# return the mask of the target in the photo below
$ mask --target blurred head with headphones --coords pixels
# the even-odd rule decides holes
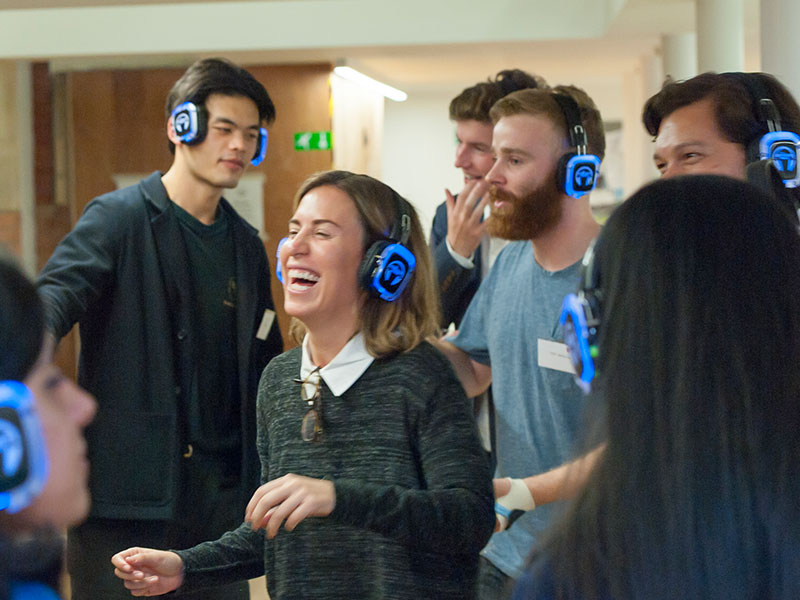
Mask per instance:
[[[581,388],[592,387],[586,442],[588,449],[604,442],[604,450],[569,511],[537,552],[538,563],[532,570],[534,582],[546,562],[552,597],[577,598],[606,597],[608,590],[625,590],[622,597],[707,598],[724,589],[717,597],[746,598],[755,589],[757,597],[792,598],[800,587],[797,569],[774,570],[774,565],[792,565],[797,556],[800,485],[797,476],[800,374],[793,366],[800,360],[800,241],[796,227],[767,193],[743,181],[716,175],[691,175],[658,180],[640,189],[613,212],[586,258],[578,292],[565,300],[562,317],[571,353]],[[631,559],[622,570],[606,559],[608,547]]]
[[[96,408],[94,399],[71,381],[64,377],[53,363],[53,341],[45,334],[43,308],[34,286],[8,256],[0,255],[0,406],[0,532],[10,537],[43,528],[63,528],[80,522],[87,515],[90,502],[88,488],[88,465],[83,429],[93,418]]]
[[[595,187],[605,149],[605,140],[601,116],[594,103],[586,93],[574,86],[558,86],[548,90],[522,90],[505,96],[492,107],[491,116],[494,123],[493,140],[494,165],[486,176],[490,189],[491,216],[487,223],[490,235],[511,240],[534,240],[554,229],[566,211],[588,209],[588,193]]]
[[[438,332],[437,298],[429,249],[416,212],[409,202],[387,185],[371,177],[344,171],[328,171],[312,176],[300,188],[295,199],[295,212],[289,223],[289,235],[281,242],[278,256],[286,313],[295,318],[292,329],[295,340],[300,341],[305,334],[332,339],[342,335],[347,340],[359,330],[363,335],[366,348],[375,357],[383,357],[413,348],[427,337]]]

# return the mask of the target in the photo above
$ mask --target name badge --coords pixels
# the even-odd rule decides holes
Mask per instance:
[[[538,341],[538,365],[541,367],[561,371],[575,375],[575,370],[569,355],[568,349],[566,344],[550,340],[540,338]]]
[[[269,309],[265,309],[261,322],[256,334],[256,338],[262,340],[266,340],[268,334],[271,328],[274,321],[276,315],[275,311]]]

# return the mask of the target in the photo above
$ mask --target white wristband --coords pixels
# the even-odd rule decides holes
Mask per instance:
[[[514,511],[526,511],[535,509],[535,502],[525,482],[521,479],[517,479],[507,478],[510,483],[510,489],[508,493],[496,499],[495,508],[496,515],[501,527],[501,531],[506,529],[509,525],[509,520]]]

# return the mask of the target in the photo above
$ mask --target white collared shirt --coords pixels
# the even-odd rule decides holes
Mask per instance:
[[[374,359],[366,350],[362,334],[358,331],[330,362],[319,370],[320,375],[334,396],[340,396],[350,388],[370,366]],[[300,379],[305,381],[308,377],[317,367],[312,363],[308,347],[308,335],[306,335],[302,344],[302,356],[300,372]]]

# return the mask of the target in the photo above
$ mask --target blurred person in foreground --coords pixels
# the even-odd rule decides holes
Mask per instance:
[[[45,333],[43,308],[33,285],[8,256],[0,254],[0,460],[0,600],[56,599],[64,544],[63,530],[86,518],[90,504],[88,485],[88,465],[83,429],[93,418],[96,408],[95,399],[62,375],[53,362],[53,343]]]
[[[570,345],[576,369],[600,418],[590,420],[603,425],[588,446],[605,440],[605,448],[565,516],[539,546],[514,592],[514,598],[598,599],[708,599],[797,598],[800,594],[800,479],[796,473],[800,455],[800,371],[793,367],[800,362],[800,240],[792,214],[762,191],[746,183],[719,176],[695,175],[660,181],[643,188],[614,212],[586,259],[579,291],[565,300],[562,321],[576,333]]]

